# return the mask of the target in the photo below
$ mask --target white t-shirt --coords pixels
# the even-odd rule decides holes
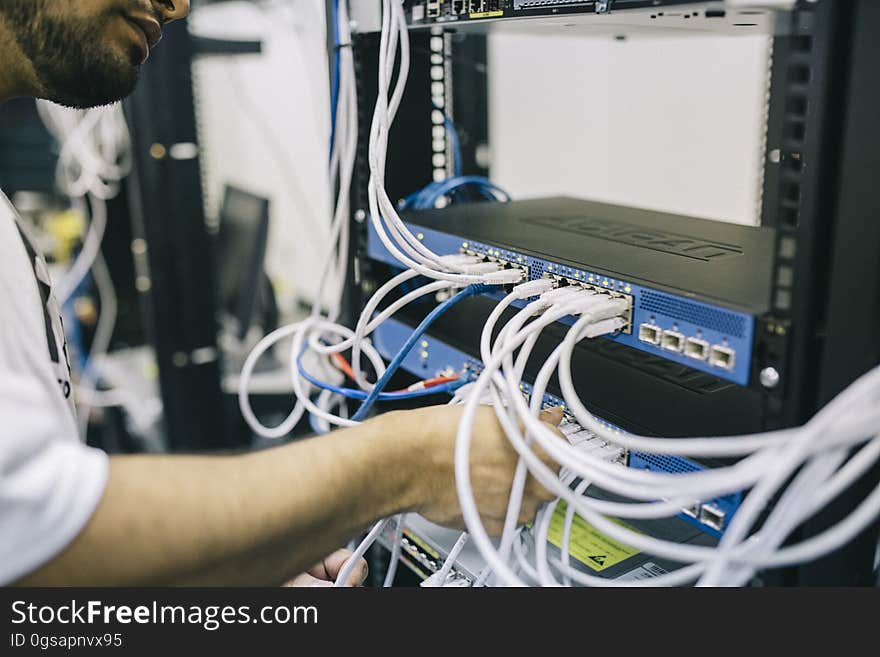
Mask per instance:
[[[11,583],[48,561],[66,547],[79,533],[92,515],[106,485],[108,463],[106,453],[82,445],[78,437],[67,352],[58,305],[52,295],[45,263],[32,246],[9,200],[0,191],[0,305],[2,316],[0,335],[0,584]]]

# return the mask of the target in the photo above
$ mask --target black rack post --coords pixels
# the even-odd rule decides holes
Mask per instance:
[[[138,243],[138,288],[144,295],[157,358],[168,441],[171,451],[208,450],[231,446],[221,393],[214,278],[210,242],[204,215],[191,70],[194,48],[185,20],[168,27],[163,42],[144,67],[139,87],[127,104],[133,134],[135,166],[132,177],[131,211]]]

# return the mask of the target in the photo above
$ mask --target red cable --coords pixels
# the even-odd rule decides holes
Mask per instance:
[[[424,389],[439,386],[459,380],[459,375],[451,376],[440,376],[424,380],[416,383],[408,387],[394,392],[407,392],[419,389]],[[352,367],[349,361],[340,353],[332,353],[331,357],[335,365],[347,376],[352,380],[355,380],[355,375]]]

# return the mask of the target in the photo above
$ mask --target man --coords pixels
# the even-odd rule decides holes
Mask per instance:
[[[4,319],[0,347],[0,582],[40,585],[280,584],[313,565],[310,576],[333,581],[346,557],[337,553],[320,560],[378,518],[414,510],[439,523],[460,525],[453,470],[454,436],[460,410],[451,406],[385,414],[358,427],[268,451],[233,457],[167,456],[108,456],[78,443],[65,343],[45,266],[18,225],[13,208],[0,193],[0,293]],[[15,96],[36,96],[78,108],[118,101],[134,89],[141,65],[159,40],[162,25],[187,15],[190,0],[0,0],[0,102]],[[516,459],[490,409],[477,417],[471,467],[476,497],[488,526],[500,531]],[[547,494],[532,481],[527,489],[522,520],[529,518]],[[546,419],[558,423],[558,412]]]

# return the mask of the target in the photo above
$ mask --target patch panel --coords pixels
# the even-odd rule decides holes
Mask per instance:
[[[633,453],[600,439],[592,433],[583,429],[566,409],[564,400],[551,394],[545,394],[541,404],[545,408],[561,407],[564,412],[564,418],[560,428],[571,444],[611,462],[616,462],[623,466],[665,472],[689,472],[704,469],[703,465],[686,458],[651,454]],[[404,361],[402,367],[418,377],[458,371],[470,379],[475,379],[482,370],[482,363],[465,353],[429,335],[422,344],[422,351],[418,354],[411,353]],[[719,537],[740,504],[741,495],[731,495],[725,497],[697,502],[682,511],[679,517],[713,537]],[[380,325],[373,334],[373,341],[380,354],[388,360],[393,356],[411,333],[412,328],[400,321],[392,318]],[[597,416],[597,421],[616,433],[625,434],[625,430]],[[523,383],[520,388],[527,399],[532,395],[532,387],[527,383]]]
[[[755,319],[767,311],[772,259],[772,230],[734,225],[572,199],[543,199],[510,203],[477,205],[407,213],[403,217],[411,231],[430,249],[441,255],[463,252],[524,270],[531,280],[546,277],[628,299],[630,306],[625,330],[604,338],[743,386],[749,386]],[[398,265],[369,224],[367,256],[393,266]],[[561,323],[571,325],[575,318],[564,318]]]

